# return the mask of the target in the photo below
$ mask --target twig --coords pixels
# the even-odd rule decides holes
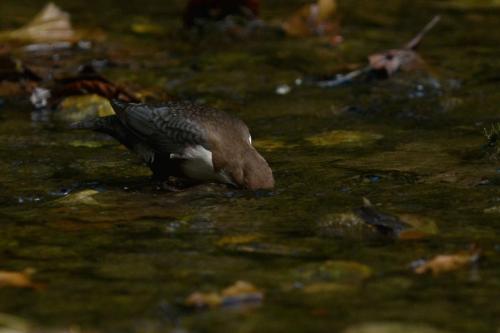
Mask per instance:
[[[437,15],[411,40],[406,44],[405,49],[411,50],[415,50],[421,42],[424,36],[440,21],[441,17],[441,16]]]

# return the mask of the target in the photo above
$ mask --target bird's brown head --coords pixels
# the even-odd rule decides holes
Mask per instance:
[[[272,170],[267,162],[257,151],[252,144],[252,139],[248,128],[244,122],[227,114],[218,112],[216,117],[211,117],[210,121],[206,121],[204,124],[208,139],[208,143],[211,148],[215,170],[222,170],[228,174],[234,184],[240,187],[252,190],[265,189],[274,189],[274,179]]]
[[[246,153],[243,157],[242,169],[243,183],[244,187],[252,190],[263,189],[274,189],[274,179],[272,170],[265,159],[260,155],[254,147],[250,147]]]

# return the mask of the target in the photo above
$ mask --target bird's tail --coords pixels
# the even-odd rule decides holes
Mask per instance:
[[[96,118],[81,121],[73,123],[69,125],[70,129],[81,129],[98,131],[105,132],[112,128],[116,121],[116,115],[109,116]]]

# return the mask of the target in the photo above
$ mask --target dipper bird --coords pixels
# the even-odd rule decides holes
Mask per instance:
[[[219,182],[253,190],[274,188],[274,180],[272,171],[267,162],[252,145],[252,140],[248,128],[244,122],[220,110],[187,102],[168,102],[158,105],[151,105],[140,103],[126,103],[116,100],[110,101],[116,115],[88,120],[73,124],[71,128],[92,130],[110,135],[131,150],[139,155],[152,170],[154,179],[163,181],[172,176],[200,182]]]

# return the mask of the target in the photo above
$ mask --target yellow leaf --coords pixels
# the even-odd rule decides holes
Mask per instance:
[[[22,272],[0,271],[0,287],[7,287],[28,288],[38,288],[38,286],[31,281],[31,275],[35,272],[31,269],[27,269]]]
[[[26,25],[16,30],[12,31],[3,32],[0,36],[7,39],[11,39],[41,43],[46,42],[69,41],[73,40],[76,37],[72,27],[69,14],[63,11],[53,3],[48,3],[34,18],[33,20]]]

